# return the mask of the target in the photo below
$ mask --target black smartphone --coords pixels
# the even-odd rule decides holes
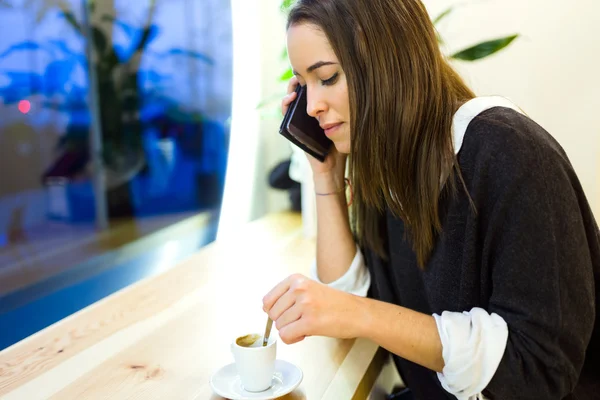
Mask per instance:
[[[326,135],[316,119],[307,114],[306,87],[298,85],[296,89],[297,97],[290,105],[282,122],[280,128],[280,133],[294,144],[320,161],[323,162],[330,150],[333,143]]]

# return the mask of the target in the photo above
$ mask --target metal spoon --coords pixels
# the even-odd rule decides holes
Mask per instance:
[[[263,347],[267,345],[273,322],[271,318],[269,316],[268,319],[266,326],[265,333],[263,337],[263,343],[262,345]]]

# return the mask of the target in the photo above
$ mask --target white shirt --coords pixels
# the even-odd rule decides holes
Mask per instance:
[[[474,308],[468,312],[443,312],[441,316],[433,313],[442,343],[442,354],[445,364],[443,371],[437,375],[444,389],[461,400],[486,400],[481,392],[486,388],[497,370],[505,350],[508,337],[508,328],[504,319],[495,313],[491,314],[480,308]],[[467,102],[458,109],[453,118],[452,130],[455,153],[459,152],[469,123],[480,113],[493,107],[500,106],[523,112],[506,98],[495,96],[477,97]],[[327,286],[365,297],[370,286],[371,278],[359,247],[347,272],[337,280]],[[311,271],[311,277],[319,282],[316,263],[314,262]]]

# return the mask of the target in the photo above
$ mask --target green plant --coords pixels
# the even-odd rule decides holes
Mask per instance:
[[[167,93],[171,78],[153,70],[141,70],[141,59],[150,57],[163,62],[169,57],[187,57],[211,64],[212,60],[205,55],[177,47],[156,53],[147,47],[160,33],[158,26],[153,23],[159,0],[146,0],[147,12],[138,23],[128,23],[116,17],[115,0],[85,0],[74,4],[86,6],[80,17],[66,0],[0,0],[0,7],[20,8],[36,18],[36,23],[41,23],[47,16],[55,14],[57,10],[66,23],[63,27],[76,33],[88,47],[85,53],[71,50],[67,40],[42,38],[38,41],[28,40],[14,45],[0,54],[0,60],[14,51],[46,51],[52,59],[41,74],[36,71],[0,71],[8,85],[0,87],[0,99],[5,105],[32,95],[42,96],[42,106],[67,113],[69,121],[57,144],[58,153],[47,172],[62,174],[84,173],[90,157],[90,125],[98,122],[101,130],[103,186],[106,190],[109,215],[114,217],[133,214],[133,201],[129,183],[148,166],[142,133],[154,122],[148,115],[153,113],[152,109],[165,109],[166,118],[173,116],[173,108],[178,110],[179,104]],[[73,81],[72,72],[76,66],[90,72],[89,85],[79,86]],[[126,39],[122,47],[114,39],[114,31],[120,31]],[[91,110],[90,92],[96,96],[97,110]],[[195,114],[187,116],[190,123],[199,121],[203,117]],[[80,163],[73,167],[72,158]],[[99,119],[92,112],[98,111]],[[184,118],[177,113],[177,119]],[[137,1],[135,7],[142,6]]]
[[[132,27],[115,18],[113,13],[114,7],[114,0],[103,1],[103,9],[112,11],[101,16],[100,20],[105,26],[91,25],[94,62],[91,67],[95,69],[98,100],[103,143],[103,157],[106,164],[117,170],[140,170],[143,153],[141,138],[142,129],[141,122],[135,115],[139,110],[141,97],[137,76],[143,51],[158,35],[158,27],[152,23],[156,9],[156,0],[150,0],[150,6],[145,23],[140,27]],[[87,32],[84,25],[85,21],[78,21],[72,11],[61,2],[59,4],[63,16],[75,32],[85,37]],[[112,31],[114,26],[121,28],[124,33],[130,35],[131,48],[118,54],[116,45],[112,41]],[[89,6],[90,18],[96,11],[96,1],[90,1]]]
[[[35,87],[29,82],[27,94],[41,94],[45,96],[44,106],[71,114],[90,112],[86,88],[78,87],[67,92],[61,91],[63,101],[57,103],[53,96],[58,91],[49,89],[66,87],[75,64],[81,65],[85,71],[90,63],[95,72],[97,93],[103,149],[103,158],[108,176],[107,185],[111,187],[127,181],[145,165],[144,152],[142,144],[143,123],[139,117],[141,108],[150,101],[160,101],[160,83],[166,79],[153,71],[143,71],[153,77],[151,89],[140,87],[140,67],[142,56],[154,57],[162,59],[172,56],[190,57],[212,65],[212,60],[205,55],[184,49],[174,48],[157,54],[148,50],[148,46],[161,32],[153,22],[157,7],[157,0],[149,0],[147,13],[144,20],[137,26],[116,18],[115,0],[103,0],[98,4],[93,0],[86,0],[88,13],[87,18],[78,18],[65,0],[26,0],[19,6],[35,14],[36,22],[40,23],[54,10],[58,9],[69,27],[83,39],[91,32],[92,57],[70,49],[65,41],[45,40],[38,42],[29,41],[17,44],[0,55],[0,59],[12,51],[33,50],[44,50],[52,54],[60,54],[60,60],[52,61],[43,75],[38,77],[33,73],[27,74],[30,82],[40,82]],[[70,123],[58,144],[59,149],[68,149],[86,152],[89,147],[89,129],[85,126],[76,126]],[[114,30],[120,30],[127,39],[126,47],[118,45],[113,39]],[[19,91],[9,86],[0,95],[19,96]],[[0,0],[0,6],[15,8],[15,4]]]
[[[471,62],[483,59],[492,55],[502,50],[511,44],[520,35],[516,34],[513,34],[508,36],[498,38],[481,42],[449,55],[449,58],[452,59]],[[441,13],[435,18],[432,21],[434,26],[438,27],[442,20],[446,19],[452,12],[455,8],[455,6],[451,6]],[[441,44],[445,43],[438,33],[438,42]]]

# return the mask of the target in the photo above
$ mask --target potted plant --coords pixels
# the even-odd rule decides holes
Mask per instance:
[[[86,70],[90,61],[96,76],[96,87],[91,89],[97,92],[102,135],[103,159],[109,211],[110,216],[132,215],[133,211],[130,183],[135,176],[146,167],[146,162],[143,141],[144,121],[142,117],[156,88],[162,85],[167,78],[154,71],[141,71],[140,66],[143,55],[162,59],[173,56],[190,57],[212,65],[212,60],[204,54],[179,48],[173,48],[160,54],[154,54],[147,47],[161,32],[153,22],[157,6],[156,0],[151,0],[145,22],[137,27],[115,17],[114,0],[103,1],[101,15],[95,1],[89,1],[88,8],[94,22],[90,27],[93,52],[91,59],[79,52],[72,50],[65,40],[49,40],[42,42],[27,41],[13,45],[0,55],[0,60],[16,51],[46,51],[61,54],[55,60],[49,63],[41,74],[32,72],[20,73],[0,70],[8,78],[9,84],[0,88],[0,96],[5,104],[19,101],[25,96],[40,95],[44,98],[43,106],[68,113],[70,117],[66,130],[57,144],[58,156],[42,177],[46,182],[72,180],[75,176],[84,173],[89,160],[89,130],[91,119],[87,98],[88,89],[71,81],[71,72],[78,66]],[[65,1],[54,1],[26,0],[24,7],[30,8],[37,5],[38,21],[44,20],[49,10],[59,8],[61,14],[72,30],[84,40],[88,31]],[[115,43],[112,33],[115,28],[121,30],[127,38],[130,45],[126,48]],[[139,76],[141,72],[153,82],[150,88],[141,88]],[[10,5],[6,0],[3,5]]]

